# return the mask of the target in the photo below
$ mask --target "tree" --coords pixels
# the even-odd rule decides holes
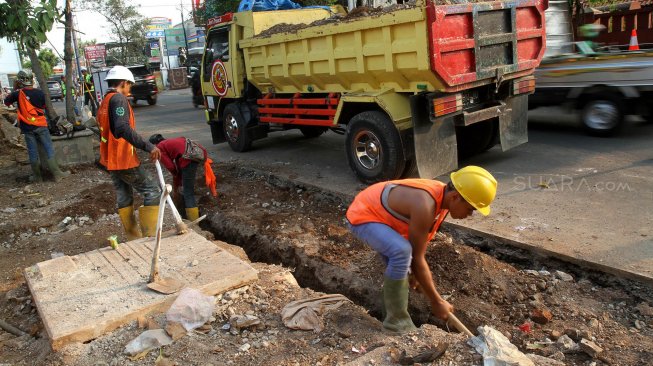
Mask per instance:
[[[143,50],[147,41],[145,35],[149,21],[140,14],[136,6],[127,4],[126,0],[91,0],[87,2],[89,9],[94,10],[105,18],[111,25],[110,32],[118,45],[117,51],[112,51],[114,56],[120,60],[123,64],[127,64],[130,58],[136,58],[140,59],[144,58]]]
[[[38,56],[43,72],[45,79],[49,78],[52,74],[53,69],[60,61],[59,57],[54,54],[51,49],[45,48],[40,50]],[[24,68],[32,69],[32,61],[27,61],[22,64]]]
[[[44,73],[41,67],[40,61],[37,55],[36,50],[47,40],[46,33],[51,30],[55,21],[60,18],[56,0],[42,0],[32,3],[26,0],[12,0],[0,3],[0,36],[15,42],[20,51],[27,53],[31,62],[32,69],[46,97],[46,107],[49,119],[56,118],[57,114],[52,105]]]

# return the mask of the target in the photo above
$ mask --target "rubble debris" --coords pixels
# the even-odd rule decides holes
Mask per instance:
[[[186,331],[190,331],[201,326],[211,318],[213,311],[213,307],[215,303],[215,296],[206,296],[196,289],[188,288],[183,288],[180,292],[177,298],[166,313],[166,317],[167,321],[180,323]]]
[[[538,355],[534,354],[528,354],[527,357],[533,361],[537,366],[565,366],[565,363],[559,360]]]
[[[604,350],[595,343],[589,340],[583,338],[580,342],[580,350],[584,352],[593,358],[597,358],[602,351]]]
[[[166,324],[165,330],[170,336],[173,340],[177,340],[181,338],[187,334],[186,330],[180,323],[176,322],[168,321]]]
[[[549,310],[537,308],[531,312],[531,318],[534,322],[539,324],[544,325],[550,322],[553,318],[553,315]]]
[[[566,282],[570,282],[574,280],[574,277],[562,271],[557,270],[557,271],[554,272],[555,276],[559,279]]]
[[[579,351],[579,347],[577,343],[572,340],[567,334],[563,335],[564,336],[559,337],[556,343],[557,348],[564,354],[569,353],[574,353]]]
[[[255,316],[251,315],[235,315],[230,318],[228,325],[231,326],[227,329],[235,329],[239,331],[251,327],[257,327],[262,324],[259,318]]]
[[[125,348],[125,353],[131,356],[135,356],[154,349],[171,344],[173,340],[165,331],[161,329],[155,330],[147,330],[131,341]]]
[[[648,304],[644,302],[642,302],[635,307],[635,309],[637,309],[639,313],[645,316],[652,316],[653,318],[653,307],[652,307]]]
[[[27,333],[20,329],[10,324],[4,320],[0,319],[0,328],[10,333],[19,337],[27,335]]]
[[[405,350],[403,350],[399,360],[399,364],[404,365],[412,365],[416,363],[420,364],[433,362],[435,361],[444,355],[449,346],[449,344],[445,342],[441,342],[434,348],[429,348],[412,357],[408,356],[407,355]]]

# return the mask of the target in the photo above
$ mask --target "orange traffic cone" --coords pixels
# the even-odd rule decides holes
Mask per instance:
[[[634,50],[639,50],[638,40],[637,35],[636,29],[633,29],[631,33],[631,35],[629,47],[628,49],[629,51]]]

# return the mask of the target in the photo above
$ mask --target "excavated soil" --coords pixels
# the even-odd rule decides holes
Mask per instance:
[[[260,272],[257,284],[218,296],[213,318],[200,332],[194,331],[169,346],[132,361],[123,352],[125,345],[143,331],[135,322],[85,344],[71,345],[56,353],[49,349],[47,336],[20,271],[24,268],[62,253],[72,255],[107,246],[107,236],[122,233],[108,175],[94,166],[75,168],[71,176],[58,183],[26,184],[30,167],[17,161],[9,168],[0,170],[0,318],[29,334],[19,337],[0,329],[0,363],[27,365],[152,365],[159,356],[171,365],[225,365],[276,364],[282,365],[399,364],[404,350],[409,357],[446,342],[450,347],[434,365],[481,365],[481,359],[465,342],[463,335],[446,332],[447,326],[431,316],[423,295],[412,290],[410,310],[416,323],[422,325],[419,331],[399,336],[381,331],[379,299],[383,268],[374,252],[351,236],[343,223],[348,198],[285,181],[269,173],[233,164],[216,166],[219,196],[212,199],[198,179],[197,189],[202,213],[209,215],[202,225],[206,235],[241,247],[217,244],[245,258],[245,252]],[[536,262],[520,256],[515,262],[502,250],[503,262],[482,251],[489,251],[487,244],[458,235],[438,234],[427,253],[439,291],[456,307],[456,313],[468,326],[489,325],[503,332],[524,352],[562,360],[565,365],[645,365],[653,357],[653,297],[649,287],[539,258]],[[342,293],[354,302],[324,315],[325,329],[319,333],[291,330],[283,326],[278,312],[289,302],[317,295],[321,293]],[[584,337],[604,349],[593,357],[581,350],[565,349],[549,343],[565,334],[578,341]],[[231,315],[253,314],[263,322],[263,327],[233,333],[225,328]],[[163,315],[153,316],[150,327],[166,325]],[[537,311],[551,314],[551,320],[536,315]],[[154,170],[150,163],[145,166],[153,174]],[[572,275],[557,274],[560,269]]]

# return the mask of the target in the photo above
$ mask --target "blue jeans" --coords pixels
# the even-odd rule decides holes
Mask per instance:
[[[117,205],[119,209],[133,205],[133,191],[134,189],[143,196],[144,206],[158,206],[162,191],[158,184],[147,173],[142,166],[129,169],[109,171],[111,175],[116,194]]]
[[[398,233],[387,225],[379,223],[366,223],[358,225],[349,225],[350,229],[356,237],[365,242],[373,249],[380,254],[382,258],[387,265],[385,273],[385,276],[393,280],[400,280],[406,278],[408,275],[412,259],[412,247],[411,243]]]
[[[196,200],[194,194],[194,187],[198,163],[193,161],[188,165],[181,169],[183,191],[184,205],[185,208],[190,208],[197,207]]]
[[[49,131],[47,127],[39,127],[30,131],[24,130],[23,132],[25,139],[27,147],[29,159],[30,163],[39,163],[38,143],[40,143],[43,147],[47,155],[48,159],[54,158],[55,154],[53,147],[53,145]]]

